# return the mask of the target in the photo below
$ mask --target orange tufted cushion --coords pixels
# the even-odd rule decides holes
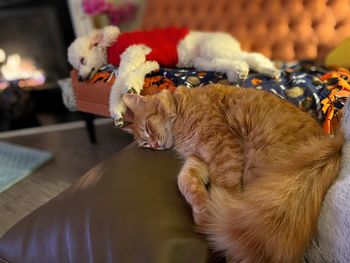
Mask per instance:
[[[232,33],[241,43],[244,50],[252,50],[261,52],[271,58],[285,60],[322,58],[343,39],[350,35],[350,0],[160,0],[148,0],[142,25],[144,29],[174,25],[179,26],[187,26],[191,29],[213,31],[224,31]]]

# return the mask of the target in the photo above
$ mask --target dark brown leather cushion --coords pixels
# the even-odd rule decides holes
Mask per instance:
[[[0,239],[0,257],[10,262],[48,262],[52,263],[73,262],[164,262],[199,263],[208,261],[209,253],[203,237],[195,233],[190,210],[177,188],[177,176],[180,166],[179,162],[172,151],[156,151],[140,149],[132,145],[94,168],[68,189],[29,215],[17,224]]]

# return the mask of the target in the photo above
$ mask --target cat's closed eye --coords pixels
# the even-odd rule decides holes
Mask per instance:
[[[146,132],[150,135],[152,136],[153,134],[153,129],[149,122],[146,122],[145,129],[146,127]]]
[[[146,130],[143,128],[139,128],[140,131],[147,139],[150,138],[150,135],[148,131],[147,132],[147,128]]]

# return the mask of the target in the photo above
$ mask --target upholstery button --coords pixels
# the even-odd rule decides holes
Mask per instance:
[[[350,36],[350,25],[346,25],[348,26],[344,26],[340,28],[339,29],[339,35],[346,36]],[[342,38],[338,38],[337,41],[338,43],[344,39]]]
[[[337,21],[334,27],[335,29],[339,29],[340,27],[344,26],[345,22],[344,24],[344,21]]]
[[[182,14],[184,9],[183,10],[183,6],[182,5],[178,5],[176,9],[177,14]]]
[[[229,2],[228,1],[224,1],[221,5],[221,7],[222,13],[226,13],[230,8]]]
[[[291,30],[295,28],[297,24],[296,20],[291,18],[288,23],[288,26]]]
[[[241,1],[240,8],[242,10],[243,10],[247,9],[248,3],[248,1]]]
[[[318,27],[320,23],[320,22],[316,20],[312,20],[311,27],[314,29]]]

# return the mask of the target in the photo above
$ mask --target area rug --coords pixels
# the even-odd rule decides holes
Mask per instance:
[[[45,151],[20,146],[2,142],[0,142],[0,193],[4,191],[19,181],[31,174],[35,170],[52,158],[52,153]]]

